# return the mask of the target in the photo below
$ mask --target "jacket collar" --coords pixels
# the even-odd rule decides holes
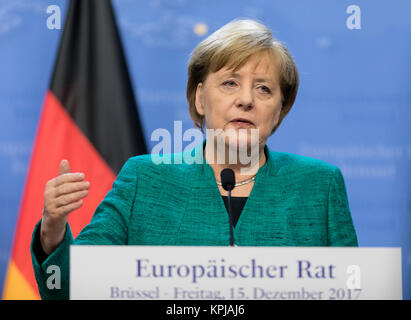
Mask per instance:
[[[204,139],[202,143],[199,144],[191,150],[189,152],[191,158],[194,158],[194,164],[197,164],[199,168],[202,172],[204,174],[209,178],[214,178],[214,173],[212,168],[205,160],[203,151],[205,146],[206,140]],[[277,172],[279,168],[277,168],[277,161],[275,161],[276,153],[269,150],[266,144],[264,150],[266,157],[266,163],[258,170],[257,175],[260,176],[274,176]]]

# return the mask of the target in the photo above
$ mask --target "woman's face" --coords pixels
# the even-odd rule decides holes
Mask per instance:
[[[234,135],[237,145],[246,143],[248,147],[257,141],[251,138],[251,129],[258,129],[259,133],[258,141],[260,149],[264,146],[274,127],[278,123],[282,104],[282,97],[279,82],[279,74],[277,65],[269,54],[265,52],[258,52],[250,57],[245,64],[235,71],[225,67],[214,73],[210,73],[204,82],[198,84],[196,95],[196,108],[198,113],[204,116],[207,129],[222,129],[226,135]],[[248,133],[245,135],[239,134],[240,129],[247,129],[242,131]],[[233,140],[226,139],[226,144]]]

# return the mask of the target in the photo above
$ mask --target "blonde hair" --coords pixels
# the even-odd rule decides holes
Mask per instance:
[[[203,131],[204,125],[204,117],[197,112],[195,105],[196,90],[199,83],[205,81],[209,73],[216,72],[224,67],[235,70],[242,66],[254,53],[266,51],[278,58],[279,64],[279,76],[282,99],[282,107],[279,121],[272,131],[272,133],[278,128],[282,120],[288,113],[294,103],[297,94],[299,82],[298,71],[296,65],[287,49],[283,44],[273,37],[269,29],[261,23],[253,20],[246,19],[244,20],[233,20],[216,31],[201,42],[192,52],[188,67],[188,78],[186,92],[189,108],[190,115],[195,125]]]

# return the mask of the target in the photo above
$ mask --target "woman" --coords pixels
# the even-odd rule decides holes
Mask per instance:
[[[298,71],[286,48],[274,38],[265,26],[250,20],[238,20],[227,24],[204,40],[193,52],[188,69],[187,95],[190,114],[196,126],[216,131],[216,135],[207,135],[206,140],[191,151],[189,155],[200,155],[201,163],[155,164],[149,155],[130,158],[121,170],[111,190],[97,209],[89,225],[73,240],[67,220],[67,214],[80,207],[89,187],[83,175],[67,173],[49,181],[46,187],[43,217],[34,230],[32,245],[32,260],[41,295],[45,298],[68,298],[68,257],[70,244],[119,245],[228,245],[230,236],[225,206],[227,193],[220,184],[220,173],[225,168],[232,168],[238,183],[232,192],[233,200],[235,244],[239,246],[357,246],[357,240],[349,209],[343,177],[339,169],[321,161],[295,155],[270,151],[266,146],[267,139],[278,127],[293,105],[298,89]],[[62,290],[48,290],[46,286],[47,267],[52,264],[61,266]],[[251,163],[244,163],[238,160],[242,150],[251,153],[251,160],[256,159],[256,170],[242,170],[252,167]],[[60,173],[68,172],[68,163],[62,160]],[[228,156],[234,151],[237,162]]]

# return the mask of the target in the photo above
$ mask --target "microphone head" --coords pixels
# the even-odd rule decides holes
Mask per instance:
[[[220,174],[221,178],[221,182],[222,186],[226,191],[230,191],[234,189],[235,185],[235,175],[232,169],[228,168],[226,168],[222,170]]]

